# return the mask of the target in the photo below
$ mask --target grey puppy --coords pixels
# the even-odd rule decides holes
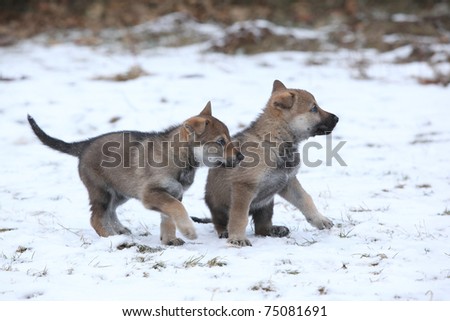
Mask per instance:
[[[234,136],[233,141],[239,144],[245,159],[236,168],[213,168],[209,170],[206,187],[205,200],[211,212],[213,223],[220,238],[228,238],[228,243],[237,246],[250,246],[251,242],[246,237],[245,232],[249,214],[253,216],[256,235],[281,237],[289,234],[288,227],[272,225],[272,220],[275,195],[280,195],[303,213],[309,223],[320,229],[331,228],[334,224],[318,211],[311,197],[302,187],[296,176],[300,165],[300,157],[297,149],[300,142],[312,136],[329,134],[338,122],[338,117],[321,109],[312,94],[303,90],[286,88],[282,82],[275,79],[271,96],[263,112],[250,126]],[[202,221],[194,217],[195,221]]]
[[[105,237],[113,235],[130,233],[129,229],[123,226],[117,217],[116,208],[131,198],[139,199],[147,209],[161,212],[161,242],[167,245],[181,245],[185,242],[176,236],[176,228],[189,240],[197,237],[194,226],[181,202],[183,194],[193,182],[196,170],[202,164],[212,167],[221,165],[231,167],[235,166],[244,158],[231,141],[227,127],[219,120],[212,116],[210,102],[206,106],[199,115],[188,119],[180,125],[171,127],[161,132],[149,132],[123,131],[110,133],[78,142],[68,143],[47,135],[37,124],[32,117],[28,115],[28,120],[36,136],[46,145],[58,151],[79,157],[79,175],[88,192],[91,206],[91,225],[99,235]]]

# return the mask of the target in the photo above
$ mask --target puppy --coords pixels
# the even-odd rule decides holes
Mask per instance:
[[[161,212],[161,242],[166,245],[181,245],[185,242],[176,236],[176,228],[189,240],[197,237],[194,226],[181,202],[183,194],[193,183],[196,170],[200,165],[215,166],[223,165],[229,167],[235,166],[244,158],[231,141],[227,127],[219,120],[212,116],[210,102],[206,106],[199,115],[188,119],[179,126],[174,126],[162,132],[151,132],[123,131],[109,133],[79,142],[69,143],[49,136],[39,127],[32,117],[28,116],[29,125],[42,143],[58,151],[79,157],[79,175],[88,192],[91,206],[91,225],[98,234],[103,237],[119,234],[129,234],[130,230],[121,224],[116,214],[116,208],[131,198],[139,199],[147,209]]]
[[[282,82],[275,79],[271,96],[263,112],[250,126],[234,136],[232,141],[238,144],[245,159],[236,168],[213,168],[209,170],[206,187],[205,200],[211,212],[213,224],[220,238],[228,238],[228,243],[237,246],[250,246],[251,242],[246,237],[245,231],[248,223],[248,216],[252,214],[256,235],[282,237],[289,234],[288,227],[272,225],[272,220],[275,195],[279,195],[299,209],[310,224],[320,229],[330,229],[334,224],[318,211],[312,199],[302,187],[296,176],[300,165],[300,156],[298,152],[298,146],[300,142],[312,136],[329,134],[338,122],[338,117],[321,109],[312,94],[303,90],[286,88]]]

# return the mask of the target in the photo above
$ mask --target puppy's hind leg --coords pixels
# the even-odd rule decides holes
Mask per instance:
[[[104,189],[91,185],[87,187],[89,195],[91,207],[91,217],[90,219],[91,225],[99,236],[106,237],[118,234],[115,230],[110,223],[111,217],[109,210],[111,206],[111,201],[112,199],[111,194]]]
[[[109,193],[111,194],[111,200],[108,207],[107,212],[109,216],[109,223],[114,231],[118,234],[131,234],[131,231],[129,229],[122,225],[117,216],[116,211],[117,207],[126,202],[128,199],[122,195],[114,191],[113,191]]]
[[[288,228],[284,226],[277,226],[272,224],[273,209],[274,205],[273,199],[270,203],[263,207],[250,211],[250,213],[253,217],[253,219],[255,226],[255,234],[262,236],[279,237],[283,237],[287,236],[290,232]]]
[[[91,206],[91,217],[90,219],[91,225],[97,233],[99,235],[103,237],[120,234],[130,234],[129,230],[121,224],[116,215],[116,208],[127,200],[125,197],[110,188],[108,188],[103,179],[88,167],[80,167],[79,169],[80,177],[88,192]]]

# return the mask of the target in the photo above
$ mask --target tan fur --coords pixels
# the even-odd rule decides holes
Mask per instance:
[[[262,114],[247,128],[233,137],[234,141],[239,144],[245,157],[238,167],[232,169],[216,168],[210,169],[208,175],[205,196],[205,200],[212,214],[212,220],[220,237],[228,237],[228,242],[237,246],[246,246],[251,245],[245,234],[249,214],[253,216],[256,235],[284,237],[290,232],[286,227],[272,225],[273,206],[274,195],[280,195],[300,210],[304,215],[309,223],[320,229],[332,227],[333,223],[328,219],[318,212],[311,198],[304,190],[296,177],[300,165],[298,159],[286,157],[291,153],[296,153],[298,144],[309,137],[316,135],[322,135],[333,129],[338,120],[336,116],[325,111],[318,107],[314,97],[304,90],[288,89],[280,81],[276,80],[273,85],[272,94]]]
[[[40,140],[49,147],[79,157],[79,175],[88,191],[91,207],[91,225],[99,235],[105,237],[117,234],[129,234],[129,230],[121,224],[116,215],[116,208],[131,198],[139,199],[147,209],[161,212],[161,242],[167,245],[180,245],[185,242],[176,236],[176,228],[188,239],[195,239],[197,235],[194,226],[181,202],[183,194],[193,181],[196,169],[210,156],[209,149],[214,149],[215,164],[208,163],[209,167],[223,163],[230,167],[236,166],[243,157],[231,141],[227,127],[211,115],[211,106],[209,102],[200,114],[187,120],[182,124],[159,133],[125,132],[110,133],[81,142],[67,143],[47,135],[29,115],[28,119],[32,128]],[[217,142],[221,138],[225,143]]]

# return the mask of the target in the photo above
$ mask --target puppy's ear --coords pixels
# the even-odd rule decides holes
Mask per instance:
[[[183,125],[186,130],[191,134],[195,133],[195,134],[199,135],[203,133],[204,133],[205,130],[207,125],[209,124],[209,120],[201,117],[193,117],[185,121]]]
[[[200,113],[199,115],[208,116],[212,116],[211,103],[209,100],[205,107]]]
[[[274,94],[272,100],[275,107],[284,109],[288,109],[292,107],[294,103],[294,95],[288,91],[284,91],[284,92]]]
[[[275,80],[273,84],[273,88],[272,93],[279,91],[285,90],[287,89],[285,85],[280,81],[279,80]]]

